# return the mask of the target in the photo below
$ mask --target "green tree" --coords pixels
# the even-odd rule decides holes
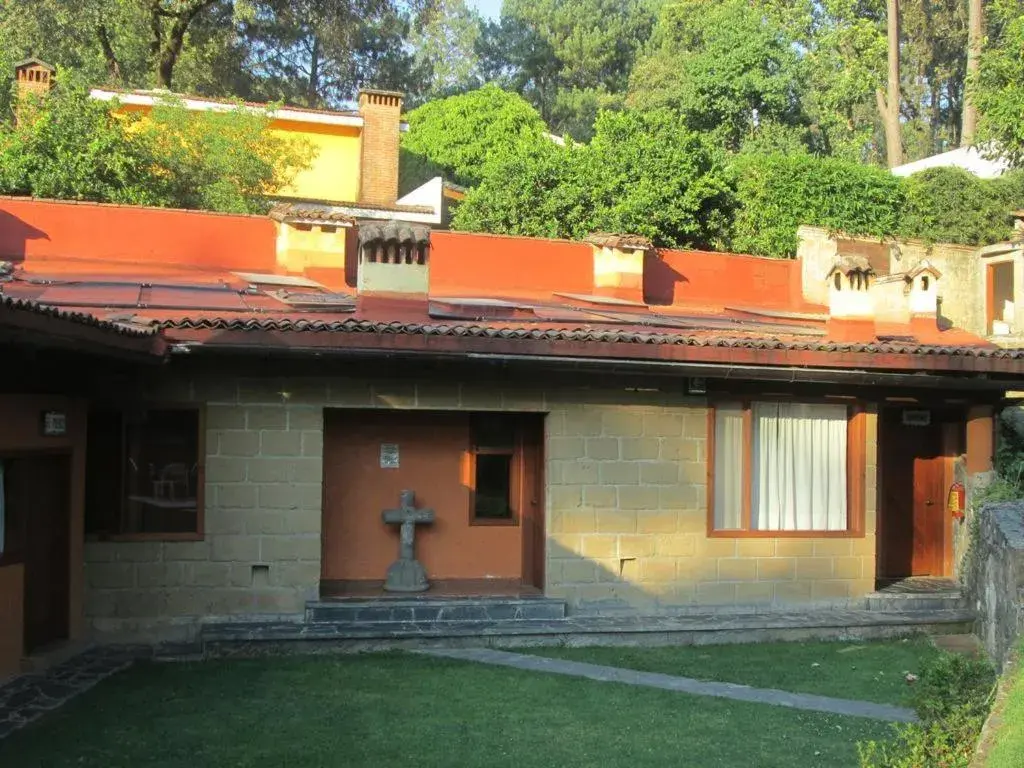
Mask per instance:
[[[403,190],[409,188],[440,172],[456,183],[471,185],[481,181],[485,163],[494,153],[522,144],[551,143],[544,137],[545,126],[537,111],[519,95],[506,92],[494,85],[487,85],[477,90],[424,104],[407,115],[409,130],[402,137]],[[424,167],[429,175],[423,179]]]
[[[482,20],[479,14],[465,4],[464,0],[435,0],[421,12],[413,25],[409,43],[414,51],[415,66],[426,76],[422,94],[416,94],[423,100],[441,97],[468,90],[478,82],[480,65],[477,46],[482,30]]]
[[[170,101],[158,105],[149,118],[135,114],[112,114],[109,104],[91,99],[86,89],[69,71],[48,95],[19,104],[21,120],[0,123],[0,190],[5,194],[32,195],[42,197],[217,210],[231,212],[257,212],[267,209],[266,196],[285,186],[310,159],[309,148],[270,134],[268,115],[243,108],[225,112],[191,112]]]
[[[665,106],[678,110],[690,128],[713,133],[730,148],[736,149],[764,123],[796,126],[805,123],[801,101],[803,89],[801,63],[795,44],[780,23],[745,0],[729,0],[711,5],[695,0],[663,6],[648,54],[638,63],[630,81],[628,104],[643,109]]]
[[[485,166],[481,183],[471,190],[455,215],[455,227],[459,229],[554,237],[581,237],[596,230],[646,234],[659,245],[709,247],[725,244],[734,199],[726,176],[724,154],[704,135],[684,128],[676,113],[663,109],[645,112],[604,112],[598,117],[594,137],[589,145],[524,142],[506,146],[492,155]]]
[[[1002,0],[992,3],[989,14],[991,25],[987,43],[979,58],[979,70],[971,82],[971,97],[979,113],[978,138],[987,147],[990,153],[1002,156],[1015,166],[1024,166],[1024,39],[1024,10],[1019,0]]]
[[[909,238],[920,238],[928,241],[977,245],[994,243],[1008,239],[1012,233],[1012,210],[1024,203],[1020,196],[1023,171],[997,180],[984,180],[961,168],[933,168],[916,173],[907,178],[904,185],[906,201],[902,215],[900,234]]]

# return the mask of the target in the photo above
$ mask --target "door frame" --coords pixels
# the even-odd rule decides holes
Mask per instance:
[[[910,429],[914,428],[891,424],[887,416],[905,410],[929,410],[932,419],[938,420],[937,430],[939,442],[937,460],[941,460],[943,489],[948,489],[955,481],[955,458],[963,453],[966,441],[965,430],[965,408],[942,403],[916,402],[886,402],[880,404],[878,411],[877,450],[876,556],[875,579],[893,578],[892,574],[882,573],[886,565],[887,545],[886,519],[889,512],[886,508],[886,483],[893,481],[886,471],[886,446],[891,437],[890,432],[892,428]],[[930,575],[937,577],[951,577],[954,572],[954,527],[952,518],[946,513],[946,500],[944,492],[940,500],[942,523],[941,554],[936,557],[939,572]],[[909,478],[912,499],[914,478],[912,474]]]

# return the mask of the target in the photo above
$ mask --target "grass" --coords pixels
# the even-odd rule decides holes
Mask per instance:
[[[986,768],[1020,768],[1024,763],[1024,666],[1017,665],[1011,673],[1016,677],[999,714],[999,723],[992,739],[992,745],[985,763]]]
[[[527,651],[537,655],[695,678],[703,680],[738,683],[758,687],[907,706],[912,690],[905,680],[905,672],[919,672],[922,661],[938,652],[924,637],[903,640],[855,643],[819,642],[747,644],[712,646],[677,646],[658,648],[540,648]]]
[[[200,664],[141,665],[104,682],[43,721],[0,741],[0,765],[24,768],[87,768],[326,767],[544,767],[743,766],[856,766],[856,741],[890,735],[885,723],[675,693],[396,653],[356,656],[217,661]]]

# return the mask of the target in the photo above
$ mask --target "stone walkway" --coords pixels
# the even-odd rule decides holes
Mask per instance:
[[[0,739],[47,713],[60,707],[76,696],[91,688],[102,680],[130,666],[140,655],[138,649],[122,647],[98,647],[84,652],[41,673],[28,674],[17,677],[5,685],[0,685]]]
[[[426,655],[514,668],[527,671],[542,672],[581,677],[598,681],[650,687],[690,694],[716,697],[850,716],[883,720],[893,722],[915,722],[917,718],[913,710],[889,705],[768,689],[761,689],[730,683],[700,681],[695,679],[578,662],[527,655],[489,649],[467,648],[463,649],[430,649],[416,652]]]

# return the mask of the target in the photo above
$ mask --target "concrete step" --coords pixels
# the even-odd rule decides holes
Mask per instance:
[[[310,623],[331,623],[358,626],[371,623],[418,622],[557,620],[566,618],[566,601],[537,596],[533,597],[489,597],[347,598],[309,602],[306,607],[306,621]]]
[[[573,616],[557,619],[342,622],[235,622],[204,625],[201,637],[207,656],[254,656],[276,653],[317,653],[433,647],[522,647],[542,645],[622,645],[639,646],[678,645],[818,639],[870,639],[902,636],[914,633],[955,634],[970,632],[975,617],[972,611],[961,609],[899,612],[863,610],[818,610],[740,614],[697,614],[682,616]]]
[[[967,603],[966,599],[960,590],[952,590],[947,592],[930,594],[926,593],[900,593],[878,592],[871,593],[866,596],[866,603],[869,610],[897,612],[913,611],[952,610],[967,608]]]

